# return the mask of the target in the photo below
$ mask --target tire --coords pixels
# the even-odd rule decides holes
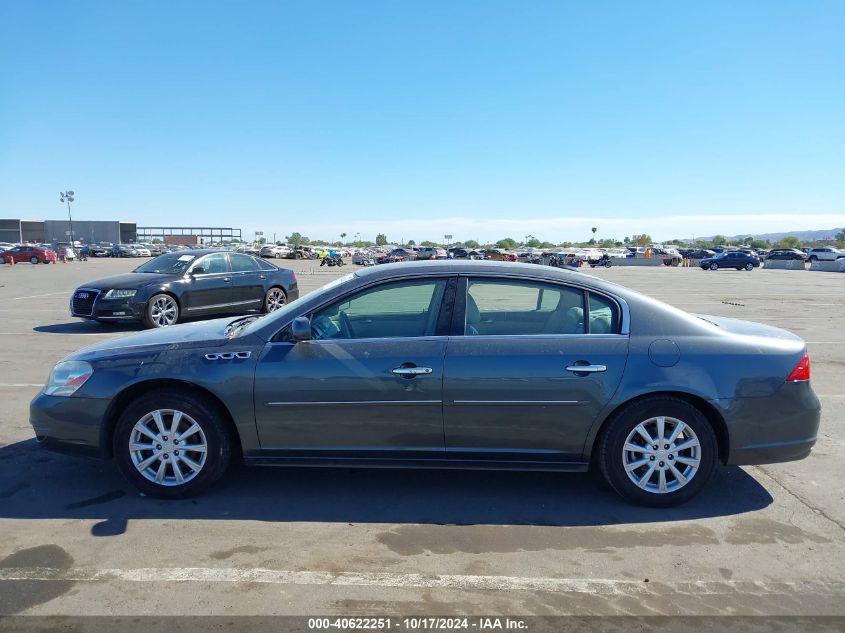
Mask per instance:
[[[277,259],[281,259],[281,254],[277,252],[277,253],[274,254],[274,258]]]
[[[653,396],[625,406],[609,421],[598,442],[598,460],[605,479],[618,494],[631,503],[654,507],[670,507],[685,503],[697,495],[709,480],[716,466],[718,451],[716,436],[710,423],[701,411],[685,401],[669,396]],[[671,433],[682,423],[680,435],[670,443],[648,445],[637,430],[640,425],[654,442],[662,417],[665,442],[671,439]],[[672,452],[671,447],[696,442],[691,447]],[[644,450],[623,450],[628,445],[642,446]],[[626,469],[641,461],[642,465],[628,473]],[[633,479],[639,479],[644,485],[637,485]],[[652,450],[654,445],[661,446],[657,451]],[[661,483],[667,491],[660,492]],[[675,477],[675,471],[681,474],[681,478]]]
[[[716,271],[719,269],[719,265],[718,264],[714,262],[709,265],[709,269],[712,271]]]
[[[30,260],[31,264],[36,265],[39,263],[39,260],[37,256],[34,256],[30,258]]]
[[[811,263],[819,260],[818,259],[816,256],[810,256],[807,261],[808,261]]]
[[[270,313],[283,307],[287,301],[287,296],[283,289],[278,287],[272,287],[266,292],[262,306],[262,313]]]
[[[144,324],[149,328],[158,328],[177,324],[180,316],[180,307],[178,301],[170,295],[163,293],[159,293],[150,298],[144,312]]]
[[[749,262],[745,265],[744,269],[749,272],[753,270],[754,266],[753,264]]]
[[[204,492],[224,474],[231,460],[232,442],[225,416],[219,409],[204,399],[184,390],[162,389],[142,395],[128,406],[118,420],[113,438],[113,452],[118,468],[127,481],[148,496],[175,499],[190,497]],[[181,440],[182,446],[186,442],[200,450],[178,449],[179,433],[192,433]],[[130,441],[135,446],[149,446],[149,449],[130,451]],[[163,433],[159,430],[155,418],[156,414],[161,418]],[[171,433],[174,420],[177,425],[175,438]],[[143,427],[157,439],[139,431]],[[185,482],[179,483],[177,470]],[[190,432],[195,423],[199,431]],[[161,476],[161,482],[156,482],[156,476]],[[148,460],[150,465],[140,468]]]

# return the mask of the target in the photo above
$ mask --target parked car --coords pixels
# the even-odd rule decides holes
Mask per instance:
[[[482,251],[485,260],[512,262],[517,260],[516,254],[502,249],[488,249]]]
[[[47,264],[57,261],[57,254],[53,249],[29,245],[22,245],[0,252],[0,257],[3,263],[18,263],[29,262],[33,264],[43,263]]]
[[[376,261],[376,257],[375,253],[368,251],[358,251],[352,255],[352,262],[354,265],[369,266],[375,265]]]
[[[416,260],[417,252],[410,249],[402,248],[396,248],[377,258],[377,263],[380,264],[392,263]]]
[[[447,252],[445,249],[438,247],[421,247],[416,255],[416,259],[422,260],[426,260],[447,259]]]
[[[743,270],[750,271],[760,266],[760,260],[755,256],[738,251],[728,251],[709,258],[702,259],[699,264],[702,269],[715,271],[715,270],[732,268],[738,270]]]
[[[278,259],[282,258],[286,258],[291,251],[290,246],[273,244],[271,245],[266,245],[261,248],[259,253],[261,257]]]
[[[310,246],[299,245],[292,248],[286,256],[289,259],[317,259],[318,255],[316,250]]]
[[[134,249],[131,245],[125,244],[116,244],[112,246],[111,257],[138,257],[139,255],[138,251]]]
[[[796,260],[805,261],[807,257],[805,253],[798,249],[787,248],[785,249],[773,249],[768,254],[767,259],[774,260]]]
[[[152,257],[150,249],[143,245],[139,244],[131,244],[131,247],[137,252],[138,256],[143,257]]]
[[[845,251],[831,247],[822,247],[820,248],[813,248],[809,250],[807,257],[807,261],[811,262],[818,261],[833,261],[845,258]]]
[[[164,248],[164,245],[159,243],[142,243],[142,246],[148,249],[150,253],[150,256],[155,257],[165,252],[169,252]]]
[[[251,310],[272,312],[298,297],[298,288],[295,275],[289,270],[279,268],[262,259],[244,254],[207,250],[164,254],[141,265],[132,272],[86,283],[76,289],[71,298],[71,315],[103,322],[137,320],[152,328],[174,325],[182,318],[213,314],[240,313]]]
[[[717,252],[707,249],[689,249],[685,256],[689,259],[694,259],[698,260],[711,258],[716,256]]]
[[[602,279],[543,266],[455,261],[414,263],[361,269],[267,315],[220,319],[100,341],[58,362],[30,408],[30,421],[40,446],[114,459],[123,476],[147,495],[175,498],[197,495],[214,484],[237,456],[248,464],[302,466],[460,467],[576,471],[597,468],[615,491],[630,502],[665,507],[689,501],[705,487],[717,463],[744,465],[796,460],[809,456],[818,432],[821,405],[810,384],[810,362],[805,341],[783,329],[729,318],[698,317]]]
[[[477,250],[464,248],[452,248],[448,250],[447,255],[451,255],[452,259],[460,259],[479,260],[484,259],[483,254]]]
[[[82,247],[81,252],[87,257],[107,257],[111,254],[112,244],[88,244]]]

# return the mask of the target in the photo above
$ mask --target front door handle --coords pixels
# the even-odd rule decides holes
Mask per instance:
[[[223,278],[223,282],[227,283],[231,281],[231,279],[229,278]]]
[[[392,373],[396,375],[410,377],[420,375],[425,375],[433,373],[433,369],[426,367],[399,367],[392,369]]]
[[[577,364],[572,364],[574,365],[567,366],[565,370],[576,373],[596,373],[605,372],[607,369],[606,365],[601,365],[585,364],[581,365]]]

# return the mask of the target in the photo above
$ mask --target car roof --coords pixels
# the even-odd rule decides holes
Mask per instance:
[[[408,276],[436,274],[466,274],[499,275],[523,278],[527,280],[576,281],[581,285],[617,294],[627,294],[631,290],[586,273],[553,267],[514,262],[505,262],[486,260],[453,260],[437,260],[415,261],[381,265],[356,271],[354,275],[362,280],[375,281],[386,279],[397,279]]]

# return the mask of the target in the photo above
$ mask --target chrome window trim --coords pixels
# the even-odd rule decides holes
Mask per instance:
[[[619,332],[609,336],[630,336],[630,310],[627,302],[623,299],[607,292],[578,282],[577,279],[571,280],[564,280],[532,277],[515,274],[497,273],[486,271],[475,273],[459,273],[459,277],[465,277],[469,280],[479,277],[507,280],[512,280],[559,285],[597,294],[606,298],[616,303],[620,310],[620,321]],[[551,336],[580,336],[593,337],[607,335],[591,334],[574,334],[572,335],[547,335]],[[495,335],[511,338],[519,336],[547,336],[545,335]],[[478,338],[482,335],[474,335],[469,338]]]
[[[627,302],[622,298],[603,290],[581,283],[577,279],[569,280],[564,280],[503,272],[480,271],[476,272],[437,271],[433,272],[400,275],[390,278],[382,278],[365,283],[316,305],[304,313],[293,316],[274,331],[268,337],[270,343],[274,344],[282,342],[273,340],[278,336],[288,327],[293,319],[299,316],[306,316],[310,318],[312,314],[322,309],[333,302],[342,300],[347,297],[360,291],[382,284],[406,280],[423,280],[432,278],[473,277],[487,277],[497,279],[508,279],[555,284],[578,289],[582,291],[593,292],[614,301],[620,307],[620,332],[613,334],[530,335],[507,335],[509,339],[521,336],[529,336],[533,337],[544,336],[585,336],[589,337],[612,336],[630,336],[630,309]],[[401,338],[408,339],[412,337],[388,337],[389,341]],[[341,340],[385,340],[383,339],[337,339]],[[358,276],[356,272],[349,273],[353,278]],[[470,338],[481,338],[481,336],[474,336]],[[277,270],[288,270],[282,268]],[[317,289],[315,293],[321,290]]]

